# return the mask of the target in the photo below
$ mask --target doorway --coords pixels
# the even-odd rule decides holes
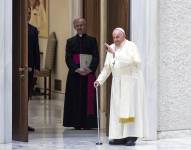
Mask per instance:
[[[13,55],[13,139],[21,141],[28,141],[28,90],[26,90],[28,86],[27,83],[28,79],[28,51],[27,20],[27,13],[28,0],[18,0],[17,2],[13,1]],[[111,32],[114,27],[119,26],[125,28],[127,33],[129,26],[129,0],[112,0],[112,2],[107,0],[107,5],[108,9],[107,14],[107,31],[108,35],[107,38],[107,42],[111,43]],[[83,9],[82,10],[83,17],[87,19],[88,31],[91,35],[96,37],[99,45],[100,45],[100,12],[100,0],[88,1],[90,0],[83,0],[82,5]],[[50,12],[49,16],[53,19],[49,22],[50,26],[49,29],[49,33],[55,31],[59,39],[59,46],[61,50],[58,51],[58,60],[62,60],[63,62],[59,64],[56,68],[55,72],[59,70],[63,67],[64,59],[59,57],[64,55],[64,46],[65,42],[62,38],[63,36],[66,38],[71,37],[72,35],[72,21],[70,15],[62,20],[63,19],[59,19],[60,23],[54,23],[58,20],[54,20],[54,14]],[[107,86],[107,103],[109,107],[109,97],[110,93],[111,82],[109,79]],[[52,77],[54,78],[59,78],[65,75],[65,71],[63,71],[59,74]],[[50,5],[49,9],[55,11],[56,5],[52,6],[53,1],[49,1]],[[107,125],[108,125],[109,115],[109,108],[108,106],[107,113]],[[65,11],[69,12],[69,8],[64,5]],[[43,114],[50,115],[45,111],[47,110],[46,105]],[[56,9],[58,12],[62,10],[60,7]],[[56,4],[58,5],[63,4],[63,0],[60,0],[60,4]],[[65,81],[63,79],[62,85],[65,85]],[[71,23],[67,24],[68,20],[70,19]],[[46,39],[41,40],[46,42]],[[98,72],[101,71],[99,67]],[[107,127],[107,134],[108,132],[108,126]],[[113,11],[114,7],[116,11]],[[117,14],[114,12],[119,12]],[[49,101],[46,102],[49,103]]]

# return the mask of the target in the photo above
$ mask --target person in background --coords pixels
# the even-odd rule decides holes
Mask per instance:
[[[37,75],[40,69],[40,54],[39,47],[38,32],[37,28],[33,26],[29,23],[28,24],[28,66],[29,70],[28,75],[28,98],[30,99],[32,95],[32,93],[34,82],[34,77],[33,79],[34,73]],[[28,22],[29,22],[31,15],[31,10],[32,9],[28,8]],[[28,125],[28,130],[30,131],[34,131],[35,129],[29,126]]]
[[[73,21],[74,28],[78,32],[75,36],[68,39],[66,46],[66,53],[65,58],[68,69],[69,69],[66,83],[65,98],[64,111],[63,126],[68,127],[73,127],[77,130],[85,129],[97,128],[96,109],[96,98],[94,85],[95,78],[95,74],[99,61],[99,56],[96,38],[89,36],[86,32],[86,20],[83,18],[78,18]],[[87,66],[80,66],[80,62],[83,61],[81,57],[82,54],[91,56],[92,58],[90,62]]]

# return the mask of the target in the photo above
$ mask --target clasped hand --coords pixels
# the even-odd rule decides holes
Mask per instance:
[[[83,67],[85,68],[80,68],[76,69],[76,72],[83,76],[85,76],[89,74],[91,72],[93,72],[87,67]]]

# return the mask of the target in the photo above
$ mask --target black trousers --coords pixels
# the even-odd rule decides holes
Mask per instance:
[[[137,139],[137,137],[127,137],[126,139],[128,140],[126,141],[130,141],[135,142]]]
[[[33,74],[35,73],[32,71],[30,72],[28,72],[28,98],[31,98],[34,85]]]

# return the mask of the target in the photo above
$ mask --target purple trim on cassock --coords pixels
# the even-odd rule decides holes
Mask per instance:
[[[94,83],[95,79],[95,75],[91,73],[88,75],[88,87],[87,91],[88,89],[87,96],[87,114],[90,115],[94,115],[94,101],[95,95],[93,94],[95,94],[94,90],[95,92]]]
[[[95,94],[94,83],[95,79],[96,79],[94,74],[90,73],[87,77],[88,78],[87,93],[87,115],[93,115],[95,114],[94,109],[94,102]],[[75,64],[80,64],[80,54],[74,54],[72,57],[73,60]]]
[[[72,58],[75,64],[80,64],[80,54],[74,54]]]

